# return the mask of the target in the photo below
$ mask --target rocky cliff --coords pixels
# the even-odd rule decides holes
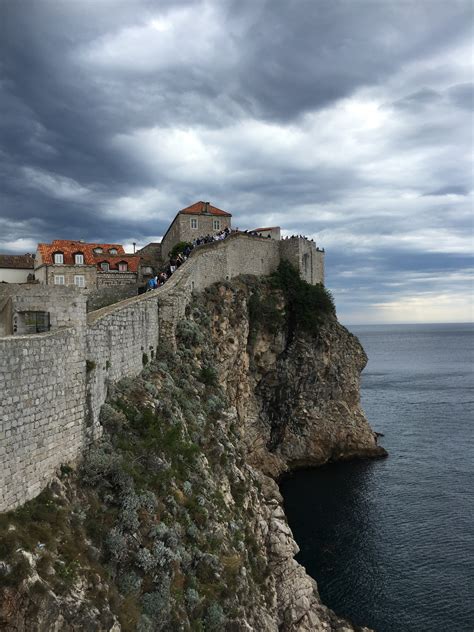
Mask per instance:
[[[39,497],[18,510],[0,517],[0,628],[22,632],[58,630],[162,630],[294,632],[359,630],[321,604],[316,584],[293,558],[298,549],[288,528],[276,480],[285,470],[340,459],[383,455],[359,405],[359,375],[367,360],[358,340],[338,323],[323,295],[304,294],[303,301],[280,282],[249,278],[213,286],[197,297],[176,332],[176,349],[159,349],[154,359],[144,355],[142,376],[110,388],[108,403],[101,409],[105,435],[77,468],[64,467],[57,480]]]

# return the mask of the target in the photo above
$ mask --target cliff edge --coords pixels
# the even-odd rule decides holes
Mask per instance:
[[[383,456],[359,404],[359,376],[367,358],[356,338],[337,322],[331,301],[322,288],[308,290],[290,277],[262,279],[251,277],[214,285],[196,296],[176,330],[176,349],[159,348],[150,358],[144,351],[142,375],[110,386],[108,399],[100,414],[105,436],[86,455],[78,468],[65,467],[45,492],[19,509],[0,517],[0,628],[20,632],[59,630],[159,631],[300,632],[364,630],[340,618],[321,603],[315,582],[293,558],[298,549],[285,518],[276,480],[286,470],[342,459]]]

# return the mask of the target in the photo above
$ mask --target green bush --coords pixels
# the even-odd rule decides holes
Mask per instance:
[[[312,334],[317,333],[320,325],[330,316],[334,316],[336,312],[333,298],[331,294],[322,284],[312,285],[301,279],[298,270],[287,261],[282,261],[279,265],[277,270],[271,277],[272,286],[282,291],[286,302],[290,332],[297,328]]]
[[[215,368],[208,365],[204,365],[201,369],[199,378],[201,382],[208,386],[215,386],[217,383],[217,372]]]
[[[281,328],[285,321],[285,313],[278,305],[278,297],[273,294],[268,295],[263,299],[261,293],[257,289],[250,297],[248,302],[250,333],[251,339],[254,339],[257,332],[260,328],[263,328],[275,335]]]

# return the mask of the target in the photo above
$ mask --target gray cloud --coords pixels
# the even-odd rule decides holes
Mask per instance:
[[[383,318],[397,317],[397,300],[424,288],[428,277],[433,297],[463,290],[472,229],[472,176],[469,165],[471,151],[472,70],[469,63],[472,10],[469,1],[356,2],[302,0],[290,3],[279,0],[253,2],[101,1],[24,0],[0,5],[0,251],[11,252],[31,249],[36,241],[61,237],[145,242],[162,234],[178,209],[198,199],[208,199],[233,212],[240,227],[279,223],[288,232],[313,234],[328,249],[328,276],[345,319],[363,319],[363,307],[381,317],[380,299],[392,305]],[[386,285],[380,279],[405,278],[400,285]],[[357,307],[349,295],[357,291]],[[451,273],[443,282],[442,269]]]

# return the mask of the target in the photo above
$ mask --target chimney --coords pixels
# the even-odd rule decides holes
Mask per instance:
[[[207,202],[204,202],[203,212],[205,213],[209,213],[209,204],[211,203]]]

